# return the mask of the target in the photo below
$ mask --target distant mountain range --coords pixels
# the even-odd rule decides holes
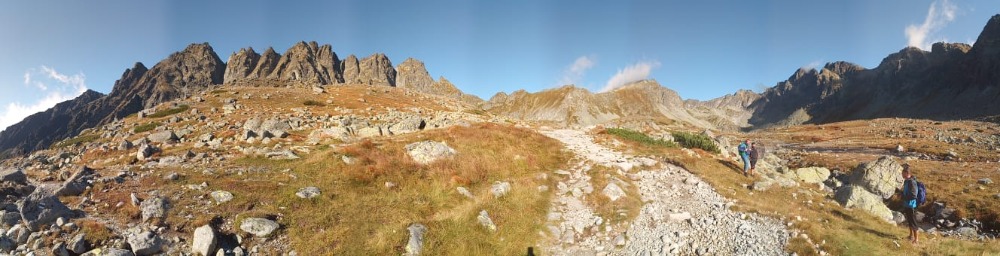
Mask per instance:
[[[675,92],[651,80],[639,81],[605,93],[594,93],[570,85],[531,94],[522,90],[509,94],[499,93],[486,102],[462,92],[443,77],[434,81],[421,61],[411,58],[394,67],[385,54],[374,54],[359,60],[353,54],[341,60],[329,45],[299,42],[280,55],[270,48],[259,54],[252,48],[239,49],[224,63],[207,43],[190,45],[182,51],[172,54],[148,70],[141,62],[126,70],[107,96],[92,90],[43,112],[32,115],[0,132],[0,158],[29,153],[78,134],[85,129],[98,126],[174,99],[186,97],[226,84],[269,85],[275,86],[361,84],[402,87],[418,92],[449,97],[480,106],[491,113],[516,119],[568,125],[593,125],[625,120],[650,120],[661,123],[681,122],[696,127],[728,130],[887,117],[901,117],[946,120],[992,117],[1000,113],[1000,14],[990,19],[974,45],[941,43],[934,44],[930,52],[910,47],[888,56],[875,68],[869,69],[847,62],[832,62],[817,70],[800,69],[787,79],[761,93],[743,91],[708,101],[684,100]]]

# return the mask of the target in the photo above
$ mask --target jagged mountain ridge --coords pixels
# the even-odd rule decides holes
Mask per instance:
[[[958,43],[935,43],[929,52],[911,46],[889,55],[876,68],[868,69],[848,62],[835,62],[826,64],[821,70],[799,70],[786,80],[767,90],[747,109],[753,113],[748,123],[756,127],[806,123],[827,123],[840,121],[889,117],[897,117],[948,120],[979,118],[1000,115],[1000,105],[994,101],[1000,97],[1000,14],[991,18],[982,31],[974,46]]]
[[[83,130],[105,124],[171,100],[191,95],[226,84],[250,81],[263,82],[271,81],[276,86],[288,81],[297,81],[322,85],[347,84],[361,84],[395,86],[397,77],[405,81],[404,86],[415,91],[457,99],[473,104],[481,102],[479,98],[463,93],[443,77],[436,81],[432,80],[421,61],[409,58],[403,72],[398,75],[390,60],[384,54],[376,53],[359,61],[352,55],[343,61],[338,58],[330,45],[319,45],[315,42],[298,42],[281,55],[269,48],[259,55],[251,48],[241,49],[231,55],[228,64],[223,62],[208,43],[192,44],[183,50],[172,54],[149,69],[138,61],[132,68],[126,69],[107,95],[94,91],[89,91],[74,99],[60,104],[43,112],[32,115],[0,132],[0,158],[26,154],[33,151],[46,148],[58,141],[75,136]]]

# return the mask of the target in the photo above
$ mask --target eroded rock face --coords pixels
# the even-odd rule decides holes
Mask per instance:
[[[433,79],[427,71],[423,62],[412,58],[408,58],[397,66],[397,74],[396,87],[409,88],[418,91],[424,91],[430,88],[435,83]]]
[[[273,48],[268,47],[261,55],[255,66],[251,72],[247,74],[246,79],[252,79],[265,78],[272,73],[275,68],[280,60],[281,56],[274,51]]]
[[[319,46],[316,42],[304,43],[306,42],[299,42],[288,50],[283,54],[275,67],[274,71],[266,77],[271,79],[303,81],[312,82],[323,84],[340,83],[343,79],[337,68],[339,60],[330,45]]]
[[[250,48],[244,48],[231,55],[227,63],[226,70],[224,74],[224,83],[230,83],[237,80],[246,79],[255,69],[260,58],[260,55],[254,51],[252,47]]]
[[[390,60],[383,53],[377,53],[363,59],[359,63],[359,71],[358,78],[362,83],[371,85],[396,86],[396,72]]]
[[[360,78],[360,73],[359,62],[356,56],[352,54],[350,55],[341,62],[341,72],[343,76],[344,83],[351,84],[360,84],[364,83]]]

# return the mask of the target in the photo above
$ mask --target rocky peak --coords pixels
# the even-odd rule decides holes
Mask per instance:
[[[345,83],[354,84],[359,84],[363,83],[360,79],[360,71],[358,59],[355,55],[351,54],[341,62],[341,67],[340,69]]]
[[[972,51],[978,53],[976,54],[995,56],[1000,54],[1000,14],[992,16],[983,29],[983,30],[977,39],[973,47]]]
[[[427,71],[423,62],[412,58],[408,58],[397,66],[397,75],[396,86],[403,88],[409,88],[420,91],[428,89],[433,85],[434,81]]]
[[[282,55],[273,72],[268,75],[267,78],[281,80],[297,80],[313,82],[322,84],[339,83],[341,80],[339,73],[336,68],[337,64],[337,57],[329,45],[324,45],[321,49],[314,40],[310,43],[300,42],[291,47]]]
[[[275,52],[272,47],[268,47],[260,56],[255,66],[249,74],[247,74],[246,78],[251,79],[265,78],[272,73],[275,68],[280,60],[281,56]]]
[[[906,47],[898,52],[889,55],[879,64],[878,69],[887,70],[895,70],[897,71],[905,69],[915,69],[919,67],[926,66],[928,63],[927,52],[915,47]]]
[[[133,67],[124,71],[120,79],[116,80],[112,89],[112,92],[118,91],[122,91],[126,90],[125,88],[129,87],[137,82],[148,70],[141,62],[136,62]]]
[[[363,83],[373,85],[395,86],[396,78],[396,72],[390,60],[382,53],[376,53],[359,61],[359,73],[358,78]]]
[[[832,62],[825,65],[823,69],[828,70],[832,72],[842,76],[846,74],[853,73],[859,71],[865,70],[865,68],[859,65],[852,63],[844,61],[838,61],[836,62]]]
[[[229,83],[240,79],[244,79],[256,68],[258,60],[260,59],[260,55],[255,52],[252,47],[251,47],[241,49],[231,55],[227,63],[227,67],[224,76],[224,83]]]

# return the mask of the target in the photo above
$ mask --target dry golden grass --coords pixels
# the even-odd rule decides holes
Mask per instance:
[[[722,195],[738,201],[734,209],[747,212],[754,212],[783,219],[792,223],[792,228],[808,235],[814,243],[821,244],[820,249],[836,255],[1000,255],[1000,242],[994,241],[985,242],[961,240],[921,234],[921,245],[913,246],[906,242],[907,229],[887,223],[859,210],[845,209],[813,186],[790,188],[775,187],[763,192],[752,191],[747,188],[755,179],[742,176],[738,163],[715,158],[702,151],[697,151],[701,158],[689,156],[678,149],[645,146],[639,143],[625,142],[619,149],[636,154],[651,155],[661,157],[666,161],[679,165],[698,175],[709,183]],[[928,190],[950,200],[967,200],[961,196],[956,196],[952,190],[935,188],[939,181],[932,175],[923,175],[922,181],[928,184]],[[802,237],[790,240],[787,249],[800,255],[819,255]],[[750,134],[753,136],[778,140],[792,138],[787,134],[780,138],[780,132],[771,131],[765,134]],[[607,145],[612,145],[610,135],[598,134],[595,141]],[[875,160],[866,157],[849,163],[843,162],[837,164],[852,167],[861,161]],[[981,201],[971,200],[977,204],[990,205]],[[923,168],[921,163],[917,163],[917,168]],[[805,129],[800,126],[791,129]],[[826,159],[840,159],[827,156]]]
[[[103,242],[115,237],[114,233],[103,224],[95,220],[91,219],[78,219],[74,222],[80,227],[82,233],[85,233],[84,238],[88,244],[94,245],[103,243]]]

